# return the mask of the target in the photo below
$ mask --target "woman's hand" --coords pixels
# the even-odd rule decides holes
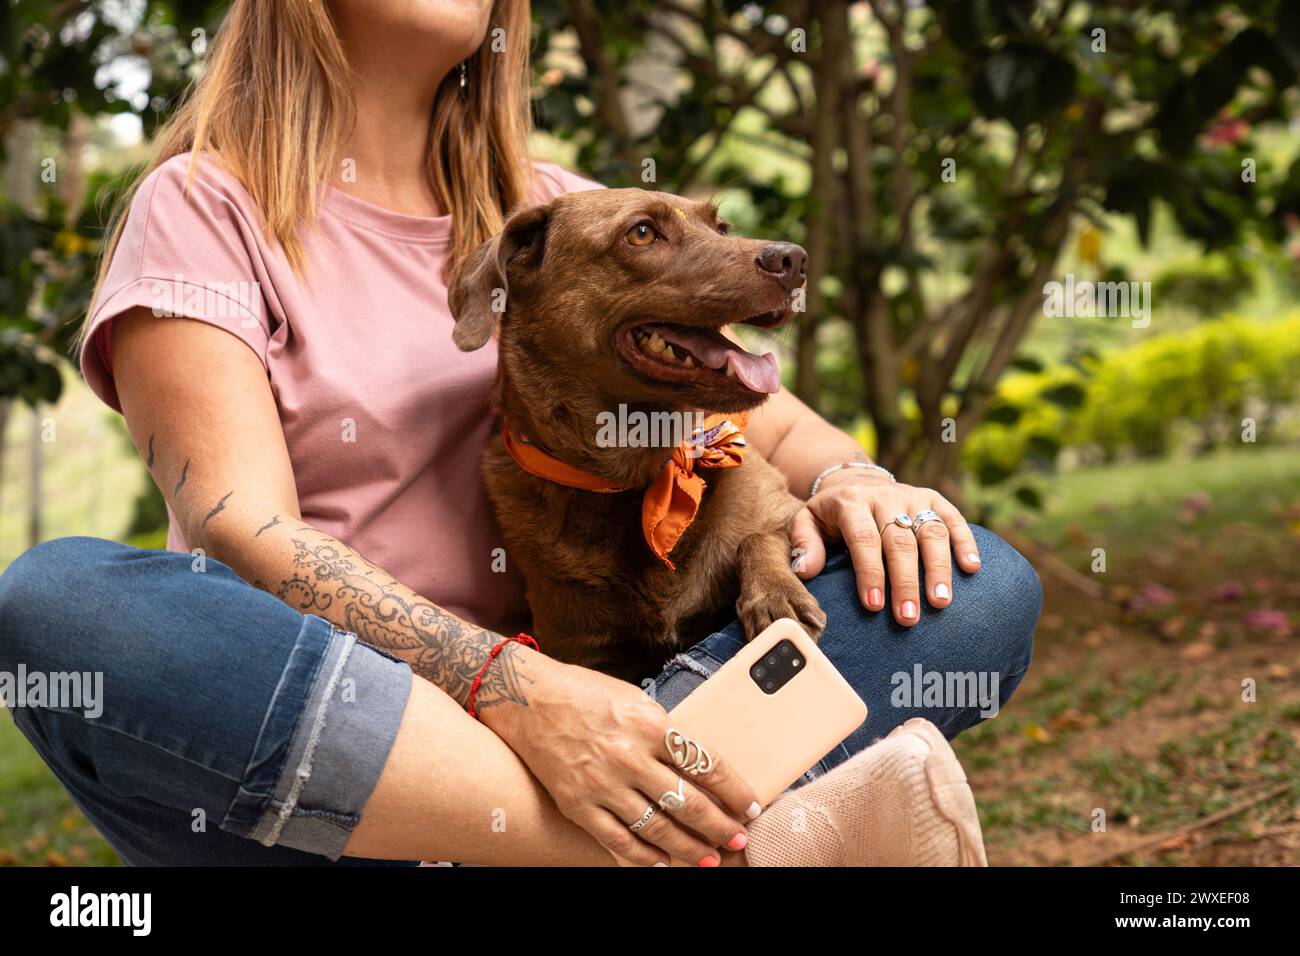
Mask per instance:
[[[946,607],[952,600],[952,556],[955,551],[959,568],[971,574],[980,568],[978,549],[969,526],[955,507],[935,491],[894,482],[880,472],[846,468],[825,477],[819,490],[791,520],[790,536],[796,550],[803,549],[793,566],[799,578],[808,579],[821,572],[827,556],[823,537],[844,539],[856,572],[859,596],[864,606],[876,612],[884,607],[886,572],[890,581],[893,617],[902,625],[911,627],[920,617],[919,567],[924,564],[928,604],[936,608]],[[914,532],[891,522],[896,515],[904,514],[913,519],[923,511],[935,511],[941,520],[924,521]]]
[[[526,654],[530,680],[527,707],[491,708],[492,725],[543,784],[563,814],[584,829],[622,862],[646,866],[668,862],[669,857],[694,865],[714,866],[721,862],[720,846],[739,851],[748,843],[743,821],[757,816],[760,809],[755,793],[711,747],[714,768],[695,777],[677,769],[671,762],[664,735],[672,723],[662,706],[635,686],[585,668],[559,663],[534,652],[511,651]],[[664,793],[677,790],[679,777],[684,780],[685,807],[673,813],[657,805]],[[636,834],[628,829],[653,805],[656,812]],[[510,714],[501,724],[495,719],[498,710]]]

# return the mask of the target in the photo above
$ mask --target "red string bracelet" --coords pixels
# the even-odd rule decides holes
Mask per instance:
[[[506,637],[494,646],[490,652],[486,661],[475,678],[472,684],[467,704],[467,709],[470,716],[478,719],[474,703],[476,695],[480,688],[484,677],[488,669],[497,656],[509,643],[516,642],[530,647],[534,650],[540,650],[537,641],[529,635],[521,632],[516,637]]]

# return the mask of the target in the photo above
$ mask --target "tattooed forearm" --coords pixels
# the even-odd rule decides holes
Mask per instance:
[[[190,463],[190,459],[187,459],[183,467],[182,473],[178,481],[175,486],[173,493],[173,498],[175,498],[179,493],[186,482],[188,477],[188,471]]]
[[[260,537],[263,532],[281,523],[280,515],[275,515],[272,520],[262,527],[256,532],[255,537]]]
[[[233,493],[233,490],[224,495],[218,502],[214,508],[209,511],[202,522],[202,526],[206,527],[209,521],[218,514],[225,510],[225,501],[230,498]]]
[[[292,538],[294,574],[270,590],[289,605],[304,612],[322,615],[357,635],[360,640],[407,660],[414,671],[437,685],[464,706],[467,702],[472,684],[482,669],[493,646],[501,640],[500,635],[469,623],[419,597],[353,551],[341,548],[334,540],[310,529],[299,529],[307,533]],[[517,668],[512,644],[487,669],[474,703],[479,710],[504,702],[528,705],[524,685],[530,681]]]

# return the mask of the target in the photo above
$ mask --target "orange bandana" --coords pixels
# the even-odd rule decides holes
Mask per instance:
[[[671,571],[676,569],[668,555],[694,519],[707,485],[695,468],[735,468],[744,462],[746,443],[742,430],[748,419],[747,413],[732,418],[722,415],[709,416],[684,443],[672,451],[659,475],[645,490],[642,508],[643,533],[650,548]],[[503,440],[506,449],[518,465],[529,473],[564,486],[601,493],[627,492],[628,487],[612,485],[605,480],[559,460],[521,435],[515,437],[503,422]]]

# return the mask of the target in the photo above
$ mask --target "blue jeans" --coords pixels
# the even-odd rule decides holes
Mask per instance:
[[[404,711],[412,677],[408,665],[364,644],[320,618],[300,614],[213,560],[197,574],[187,554],[135,549],[98,539],[66,538],[33,547],[0,576],[0,694],[40,674],[61,696],[7,700],[16,723],[87,816],[128,864],[323,865],[376,863],[340,857],[382,770]],[[924,609],[920,623],[908,630],[860,606],[848,557],[838,554],[809,586],[830,618],[820,645],[870,707],[868,721],[807,774],[822,773],[912,716],[925,716],[952,737],[1007,701],[1029,664],[1042,588],[1026,561],[992,533],[975,528],[984,567],[976,576],[955,572],[953,606],[943,611]],[[735,623],[672,659],[653,684],[657,698],[667,709],[686,696],[742,646],[739,624]],[[929,701],[916,694],[922,673],[996,675],[995,700]]]

